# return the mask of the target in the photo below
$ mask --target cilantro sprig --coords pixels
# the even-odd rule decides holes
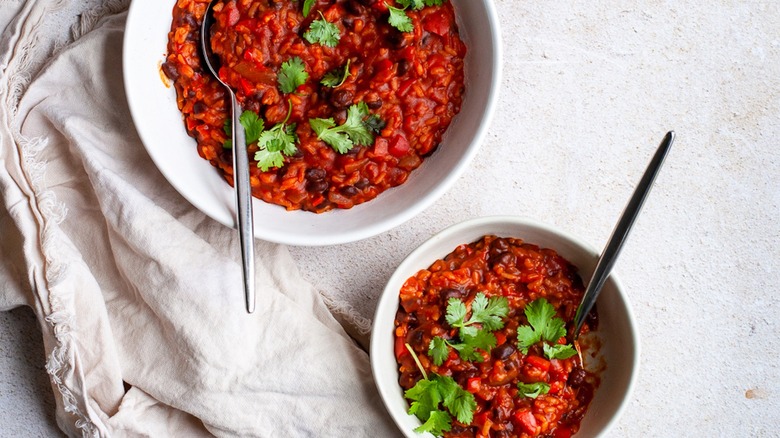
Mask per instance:
[[[480,292],[475,297],[472,303],[470,316],[464,301],[453,297],[448,301],[447,310],[445,318],[451,327],[458,329],[459,342],[450,341],[440,337],[434,337],[429,344],[429,354],[436,365],[441,365],[449,355],[449,348],[455,349],[463,360],[481,362],[485,359],[479,350],[488,352],[495,346],[497,341],[493,331],[501,329],[504,325],[502,318],[506,317],[509,311],[508,302],[505,297],[494,297],[488,298],[485,294]]]
[[[386,4],[390,14],[388,20],[389,24],[394,27],[398,30],[402,32],[410,32],[414,30],[412,19],[406,14],[405,9],[407,8],[399,8]]]
[[[314,44],[318,43],[331,48],[336,47],[341,37],[339,27],[335,24],[327,21],[322,13],[318,11],[321,18],[313,21],[311,23],[308,30],[302,35],[309,43]]]
[[[296,124],[287,124],[292,111],[292,102],[288,100],[289,107],[287,115],[284,121],[275,125],[271,128],[260,133],[257,142],[259,148],[254,157],[257,162],[257,166],[264,172],[271,168],[280,167],[284,164],[284,156],[292,156],[297,152],[297,148],[295,144],[298,140],[295,132]]]
[[[280,90],[286,94],[291,93],[297,89],[301,85],[305,83],[309,76],[305,69],[304,63],[300,57],[295,56],[282,64],[279,71],[277,79]]]
[[[320,118],[309,119],[310,126],[319,139],[330,145],[333,149],[342,154],[346,153],[356,145],[368,146],[374,142],[374,137],[369,127],[363,122],[370,116],[368,107],[364,101],[358,104],[354,104],[349,107],[347,111],[347,120],[341,125],[337,126],[333,118],[324,119]]]
[[[445,0],[396,0],[396,2],[400,7],[395,7],[386,3],[385,4],[387,7],[390,14],[388,20],[389,24],[402,32],[411,32],[414,28],[412,20],[406,13],[406,9],[419,10],[427,6],[437,6],[442,4]]]
[[[544,298],[539,298],[526,306],[524,311],[530,325],[524,325],[517,328],[518,346],[524,354],[527,354],[530,347],[540,342],[544,342],[542,347],[545,355],[549,359],[565,359],[575,355],[576,351],[571,345],[557,344],[559,339],[566,336],[565,322],[557,317],[555,308]]]
[[[474,395],[461,387],[452,377],[435,374],[427,375],[416,354],[407,343],[406,348],[410,352],[423,376],[413,387],[405,391],[404,396],[411,401],[408,413],[414,415],[423,422],[415,431],[420,433],[429,432],[435,435],[440,435],[444,432],[451,430],[453,416],[460,422],[464,424],[471,424],[476,407],[476,401]]]
[[[263,171],[276,167],[281,167],[284,163],[284,156],[293,156],[297,151],[296,144],[298,140],[295,134],[295,124],[287,124],[291,113],[292,105],[290,101],[290,106],[287,116],[284,121],[275,125],[269,129],[265,129],[265,123],[255,112],[248,110],[242,112],[239,121],[244,128],[247,146],[257,142],[258,150],[253,158],[257,161],[257,166]],[[232,126],[228,119],[223,128],[226,134],[231,136]],[[232,148],[232,140],[226,140],[222,146],[227,149]]]
[[[332,88],[336,88],[342,85],[350,75],[350,59],[348,59],[344,67],[330,71],[324,75],[320,82],[322,85],[327,86]]]
[[[517,385],[520,394],[521,394],[525,397],[532,398],[536,398],[540,395],[548,393],[550,389],[550,385],[544,382],[537,382],[529,383],[519,382]]]

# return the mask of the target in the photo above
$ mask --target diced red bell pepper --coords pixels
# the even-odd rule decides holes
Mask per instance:
[[[429,32],[442,36],[446,36],[450,32],[451,24],[449,19],[444,10],[441,10],[427,15],[423,21],[423,29]]]
[[[522,430],[529,435],[535,435],[537,430],[538,426],[537,422],[530,409],[521,409],[516,412],[513,416],[517,427],[518,427]]]
[[[550,361],[538,356],[533,355],[526,357],[526,362],[535,368],[545,372],[549,371],[550,365]]]
[[[408,350],[405,345],[403,337],[396,336],[395,341],[394,348],[396,359],[399,360],[404,356],[409,354]]]
[[[391,140],[388,149],[389,153],[394,156],[399,158],[407,154],[410,148],[408,140],[401,134],[396,134]]]
[[[474,378],[469,378],[467,381],[466,390],[474,394],[480,391],[481,387],[481,378],[477,377],[472,377]]]

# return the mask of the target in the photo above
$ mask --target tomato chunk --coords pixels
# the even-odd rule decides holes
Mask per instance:
[[[530,409],[520,409],[513,415],[517,428],[518,426],[521,430],[530,435],[535,435],[537,430],[538,426],[536,419]]]

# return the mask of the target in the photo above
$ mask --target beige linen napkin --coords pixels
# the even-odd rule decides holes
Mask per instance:
[[[3,34],[0,86],[0,234],[0,311],[27,304],[35,310],[41,324],[50,375],[57,403],[57,424],[70,436],[340,436],[394,436],[398,433],[386,415],[371,378],[368,359],[333,318],[316,290],[302,279],[285,247],[256,241],[258,308],[251,316],[244,311],[237,234],[203,215],[176,193],[151,162],[135,132],[125,100],[121,74],[124,12],[105,15],[74,41],[61,48],[47,39],[47,15],[52,13],[50,1],[28,1],[17,19]],[[127,4],[111,2],[112,9],[121,11]]]

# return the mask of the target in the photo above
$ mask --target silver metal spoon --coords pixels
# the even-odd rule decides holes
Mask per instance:
[[[245,131],[239,120],[242,110],[232,89],[220,78],[218,73],[221,62],[214,54],[211,47],[210,38],[211,34],[210,30],[213,23],[213,7],[217,0],[213,0],[208,5],[201,25],[200,36],[200,42],[204,63],[210,72],[227,90],[231,103],[233,172],[237,206],[237,226],[239,234],[242,259],[243,283],[247,313],[252,313],[255,308],[256,297],[255,293],[254,233],[252,201],[252,196],[249,175],[249,160],[247,152]]]
[[[665,136],[654,155],[621,216],[598,261],[590,281],[587,286],[581,302],[578,307],[575,315],[574,324],[573,341],[577,340],[584,321],[592,308],[604,284],[612,269],[622,247],[648,194],[670,148],[675,138],[674,132],[670,131]]]

